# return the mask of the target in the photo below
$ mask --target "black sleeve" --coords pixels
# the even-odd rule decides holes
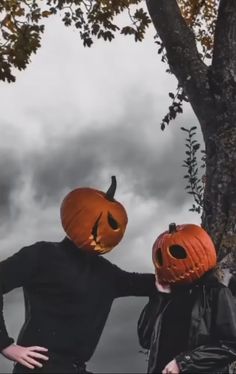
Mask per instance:
[[[138,334],[139,342],[142,347],[146,349],[150,349],[151,344],[151,340],[154,329],[155,323],[156,323],[161,311],[169,301],[172,295],[165,293],[161,293],[156,290],[156,294],[151,297],[148,302],[143,309],[140,315],[138,322],[137,330]]]
[[[5,348],[14,342],[14,339],[9,337],[7,331],[3,315],[3,294],[7,293],[15,288],[23,286],[27,284],[32,278],[35,274],[38,268],[38,254],[37,245],[22,248],[18,253],[17,253],[3,261],[0,262],[0,352]]]
[[[234,298],[228,288],[224,287],[219,289],[214,305],[215,310],[213,311],[212,332],[212,339],[215,343],[200,346],[188,352],[182,353],[175,358],[180,368],[181,372],[186,373],[193,372],[204,373],[217,371],[217,369],[226,367],[231,363],[236,360],[236,307]]]
[[[155,278],[155,274],[145,274],[132,272],[128,272],[121,269],[115,265],[112,265],[112,268],[114,284],[115,298],[126,296],[150,296],[156,293]]]

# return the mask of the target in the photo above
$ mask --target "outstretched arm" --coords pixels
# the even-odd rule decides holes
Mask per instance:
[[[132,296],[151,296],[157,292],[155,284],[155,275],[153,274],[129,272],[122,270],[113,264],[113,277],[114,281],[115,297]]]

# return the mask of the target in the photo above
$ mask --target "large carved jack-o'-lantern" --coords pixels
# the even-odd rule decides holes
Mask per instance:
[[[92,188],[78,188],[70,192],[64,199],[61,206],[61,220],[63,228],[70,239],[80,248],[88,251],[102,254],[108,252],[120,242],[124,234],[128,220],[126,212],[123,206],[113,198],[116,188],[116,179],[113,175],[111,185],[106,193]]]
[[[152,257],[159,283],[164,284],[185,284],[190,283],[200,278],[205,273],[216,265],[216,253],[214,245],[211,239],[204,229],[199,226],[192,224],[179,225],[177,226],[173,223],[169,225],[169,230],[161,234],[156,240],[153,246]]]

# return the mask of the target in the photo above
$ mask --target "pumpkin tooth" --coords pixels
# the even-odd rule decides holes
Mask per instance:
[[[93,240],[94,238],[95,237],[91,234],[88,239]]]
[[[97,245],[96,241],[92,240],[94,241],[91,241],[90,245],[96,246]]]
[[[101,248],[101,251],[100,251],[102,254],[110,251],[112,248],[106,247],[108,248]]]
[[[100,245],[98,243],[95,247],[95,250],[101,250],[102,249]]]

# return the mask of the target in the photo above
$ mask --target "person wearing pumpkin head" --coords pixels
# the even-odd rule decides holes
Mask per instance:
[[[0,263],[0,352],[6,357],[16,363],[12,373],[86,373],[86,364],[92,355],[97,345],[114,299],[119,297],[130,296],[149,296],[155,292],[155,275],[126,272],[99,255],[106,253],[119,243],[124,234],[127,223],[127,216],[124,208],[114,197],[116,186],[116,179],[112,176],[112,184],[106,193],[90,188],[79,188],[72,191],[66,196],[61,205],[61,221],[67,236],[60,242],[38,242],[22,249],[17,253]],[[2,295],[19,286],[23,287],[26,311],[25,320],[16,344],[7,332],[2,313],[3,305]]]
[[[148,373],[176,374],[183,373],[229,373],[229,365],[236,360],[236,308],[232,293],[227,287],[220,283],[214,270],[216,263],[216,253],[213,242],[205,230],[199,226],[191,224],[177,225],[171,223],[168,231],[163,232],[156,240],[153,246],[152,257],[155,268],[157,292],[143,309],[138,322],[138,335],[141,346],[149,351],[148,368]]]

